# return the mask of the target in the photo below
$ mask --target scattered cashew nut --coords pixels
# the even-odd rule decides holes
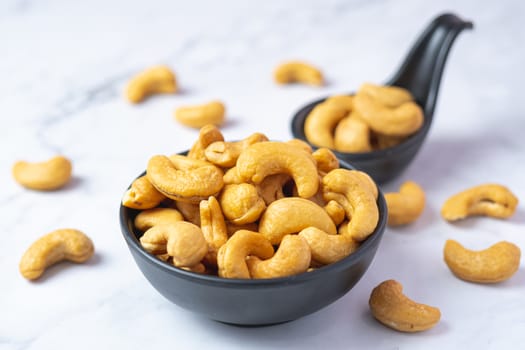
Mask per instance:
[[[23,161],[19,161],[15,163],[12,169],[12,173],[15,180],[21,185],[29,189],[46,191],[59,189],[68,183],[71,177],[72,169],[71,162],[66,158],[62,156],[56,156],[46,161],[33,163]]]
[[[411,181],[407,181],[401,185],[399,193],[386,193],[385,198],[388,210],[388,226],[394,226],[405,225],[414,222],[423,212],[425,205],[425,194],[422,188],[416,183]]]
[[[277,83],[282,84],[297,83],[301,83],[310,85],[319,86],[323,85],[324,81],[323,75],[321,71],[317,68],[307,63],[300,61],[291,61],[278,65],[274,71],[274,78]]]
[[[177,92],[177,88],[176,79],[174,74],[169,67],[160,65],[149,68],[140,73],[131,79],[126,88],[126,96],[129,101],[133,103],[137,103],[141,102],[149,96],[156,94],[169,94]]]
[[[200,128],[208,124],[221,125],[224,123],[225,117],[225,107],[223,103],[219,101],[212,101],[205,104],[192,106],[180,107],[176,110],[174,116],[177,121],[186,126],[194,128]]]

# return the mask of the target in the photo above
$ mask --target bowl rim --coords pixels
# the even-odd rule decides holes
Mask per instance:
[[[344,269],[360,260],[363,255],[376,244],[376,241],[380,241],[386,229],[387,215],[388,217],[386,202],[383,193],[378,185],[378,197],[376,202],[379,210],[379,218],[376,227],[370,236],[364,241],[360,245],[357,250],[341,260],[334,263],[328,264],[313,270],[289,276],[275,278],[261,279],[243,279],[225,278],[217,276],[197,273],[185,270],[169,264],[159,259],[145,250],[140,243],[138,238],[131,229],[132,221],[130,223],[129,212],[141,210],[124,207],[120,201],[119,217],[121,232],[129,247],[139,254],[147,261],[171,274],[185,279],[204,284],[212,284],[218,286],[235,288],[242,287],[250,288],[255,287],[270,287],[279,285],[304,283],[309,280],[314,279],[321,274],[330,273]],[[346,161],[339,159],[340,163],[340,168],[355,170],[355,167],[351,165]],[[135,178],[136,179],[145,175],[145,171]],[[126,188],[129,189],[132,183]]]

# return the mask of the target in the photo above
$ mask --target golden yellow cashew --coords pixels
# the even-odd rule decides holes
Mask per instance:
[[[340,205],[337,201],[333,200],[330,200],[324,207],[324,208],[327,213],[332,219],[335,225],[337,226],[342,223],[345,219],[346,217],[346,213],[342,205]]]
[[[205,150],[208,146],[214,142],[223,141],[225,140],[219,128],[213,124],[209,124],[202,127],[199,131],[199,136],[188,152],[188,158],[202,160],[207,160],[205,154]]]
[[[294,180],[298,190],[299,196],[306,198],[313,196],[317,191],[319,187],[319,183],[315,161],[311,155],[300,148],[281,142],[260,142],[250,146],[241,153],[237,161],[237,171],[240,178],[258,184],[262,182],[266,176],[275,174],[284,173],[291,175]]]
[[[387,107],[396,107],[404,103],[408,102],[413,101],[413,97],[409,91],[403,88],[394,86],[375,85],[370,83],[364,83],[360,86],[359,91],[369,95],[375,100],[379,103]]]
[[[305,120],[304,129],[305,135],[309,142],[319,147],[334,148],[334,131],[340,121],[348,115],[348,111],[343,107],[333,104],[321,103],[316,106],[313,109],[308,115]]]
[[[422,213],[425,207],[425,194],[422,188],[416,183],[411,181],[407,181],[401,185],[399,193],[386,193],[385,198],[388,209],[388,225],[391,226],[405,225],[414,222]]]
[[[351,152],[356,153],[372,151],[372,147],[370,137],[371,132],[368,124],[363,121],[358,117],[356,117],[354,112],[349,116],[342,119],[336,126],[334,134],[334,148],[341,152]]]
[[[283,188],[287,182],[291,181],[291,177],[287,174],[274,174],[266,177],[261,183],[257,185],[258,192],[261,197],[264,201],[267,206],[274,201],[284,197]]]
[[[246,261],[246,257],[254,255],[262,259],[268,259],[274,255],[274,248],[264,236],[259,233],[246,230],[239,230],[232,235],[226,243],[219,250],[217,258],[218,268],[218,273],[220,277],[229,278],[240,278],[249,279],[251,276]]]
[[[312,153],[313,151],[312,147],[305,141],[301,140],[301,139],[294,138],[287,141],[286,142],[287,144],[295,146],[302,149],[308,153]]]
[[[316,162],[318,170],[321,174],[325,174],[334,169],[339,168],[339,161],[335,155],[330,149],[326,148],[320,148],[312,153],[312,155]]]
[[[224,173],[223,180],[225,185],[228,184],[239,184],[244,183],[244,180],[239,174],[236,166],[230,168]]]
[[[185,220],[190,222],[198,226],[200,226],[201,222],[200,221],[200,210],[199,203],[184,202],[180,201],[175,201],[173,205],[174,205],[177,210],[182,214]]]
[[[15,180],[21,185],[29,189],[46,191],[59,189],[68,183],[71,177],[72,169],[71,162],[66,158],[62,156],[56,156],[46,161],[33,163],[24,161],[19,161],[15,163],[12,169],[12,173]]]
[[[147,175],[148,179],[155,187],[160,192],[167,197],[177,200],[182,200],[197,203],[201,200],[217,194],[223,188],[223,173],[221,169],[209,163],[192,169],[178,169],[172,161],[173,157],[169,158],[161,155],[157,155],[150,158],[147,167]]]
[[[468,189],[449,198],[443,205],[441,209],[441,214],[444,219],[448,221],[453,221],[465,218],[469,216],[489,216],[503,219],[508,218],[514,214],[518,203],[518,199],[509,189],[504,186],[496,184],[483,184]]]
[[[444,259],[447,265],[454,275],[461,279],[472,282],[481,283],[497,283],[509,279],[519,269],[521,253],[519,247],[512,243],[503,241],[497,243],[484,250],[478,251],[474,251],[464,248],[459,242],[452,240],[447,240],[444,249]]]
[[[355,170],[335,169],[323,177],[322,181],[325,200],[336,200],[345,208],[346,214],[349,221],[347,229],[351,237],[358,242],[362,241],[368,237],[376,228],[379,218],[379,212],[374,194],[371,190],[371,184],[366,180],[370,177],[362,175],[362,172]],[[346,200],[341,201],[341,194]]]
[[[354,109],[354,97],[350,95],[333,95],[326,99],[323,103],[326,104],[339,107],[346,110],[348,114],[349,113]]]
[[[46,268],[61,261],[66,260],[78,263],[83,263],[93,256],[94,252],[94,247],[90,238],[80,231],[73,229],[59,229],[45,235],[34,242],[23,255],[19,264],[19,270],[23,277],[27,279],[32,280],[39,278],[44,272]]]
[[[315,227],[308,227],[299,232],[299,236],[303,237],[307,242],[311,250],[312,259],[322,264],[330,264],[339,261],[352,253],[359,247],[359,243],[355,241],[347,234],[329,234]]]
[[[177,92],[177,88],[176,79],[174,74],[169,67],[165,66],[159,65],[147,69],[137,75],[130,80],[127,86],[125,94],[128,100],[133,103],[137,103],[141,102],[150,95],[159,94],[169,94]]]
[[[205,150],[205,155],[208,161],[219,166],[229,168],[235,166],[237,159],[242,151],[254,143],[268,141],[268,139],[263,133],[255,133],[240,141],[234,142],[217,141],[210,144]]]
[[[251,278],[274,278],[283,277],[306,272],[310,264],[311,258],[310,248],[307,242],[301,237],[297,235],[286,235],[282,240],[275,254],[270,259],[262,260],[256,256],[249,256],[247,260],[247,264]]]
[[[266,207],[264,200],[259,195],[257,189],[254,185],[246,183],[238,184],[225,185],[219,197],[221,207],[226,218],[233,223],[238,225],[250,223],[257,221]]]
[[[134,226],[139,230],[143,232],[154,226],[179,221],[183,221],[184,219],[183,215],[177,210],[173,208],[155,208],[142,211],[135,217],[134,222]]]
[[[290,61],[280,64],[274,71],[274,80],[280,84],[299,83],[317,86],[320,86],[324,84],[324,80],[322,72],[317,68],[305,62],[299,61]]]
[[[219,203],[215,197],[211,196],[208,200],[204,200],[200,202],[200,215],[201,229],[208,246],[207,261],[216,266],[216,254],[220,247],[225,244],[228,239],[228,235],[226,223]]]
[[[200,128],[208,124],[222,125],[225,119],[225,107],[223,103],[219,101],[212,101],[205,104],[192,106],[180,107],[176,110],[174,116],[177,121],[186,126],[194,128]]]
[[[435,326],[441,318],[441,314],[438,308],[415,302],[403,294],[403,288],[401,284],[394,280],[388,280],[383,282],[373,289],[369,301],[369,307],[374,317],[380,322],[386,326],[398,331],[405,332],[417,332],[427,330]]]
[[[297,233],[306,228],[311,226],[316,227],[330,234],[337,234],[336,226],[330,217],[324,209],[312,201],[306,199],[295,197],[287,197],[275,201],[271,203],[261,217],[259,223],[259,232],[274,245],[279,244],[285,235],[290,234]]]
[[[147,176],[142,176],[133,181],[133,182],[129,189],[125,193],[122,200],[122,205],[130,208],[137,209],[148,209],[153,208],[159,205],[166,197],[155,188],[148,179]]]

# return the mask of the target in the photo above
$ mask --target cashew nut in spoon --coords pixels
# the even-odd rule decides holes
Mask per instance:
[[[321,103],[316,106],[313,109],[306,118],[304,128],[305,135],[308,141],[318,147],[334,148],[334,131],[340,121],[348,115],[348,111],[340,106],[332,104]]]
[[[340,121],[337,125],[334,132],[334,148],[341,152],[350,152],[355,153],[370,152],[372,148],[370,137],[371,132],[368,124],[356,116],[356,111]]]

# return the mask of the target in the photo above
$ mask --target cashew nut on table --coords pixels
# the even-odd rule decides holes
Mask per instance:
[[[140,103],[148,97],[157,94],[172,94],[178,91],[175,75],[169,67],[161,65],[158,65],[147,69],[137,75],[130,80],[126,88],[126,92],[125,93],[128,100],[132,103]]]
[[[317,68],[308,63],[300,61],[290,61],[278,65],[274,71],[274,80],[279,84],[301,83],[309,85],[320,86],[324,84],[324,80],[322,72]]]
[[[208,124],[221,125],[224,123],[225,117],[225,111],[226,109],[223,103],[219,101],[212,101],[205,104],[189,106],[180,107],[175,111],[174,116],[175,119],[182,124],[194,128],[200,128]]]
[[[388,226],[394,226],[405,225],[414,222],[423,212],[425,205],[425,194],[422,188],[417,183],[410,181],[408,181],[402,184],[398,193],[386,193],[385,198],[388,209]]]
[[[56,156],[46,161],[33,163],[25,161],[19,161],[15,163],[12,169],[12,173],[15,180],[21,185],[29,189],[45,191],[56,190],[66,185],[71,178],[72,168],[71,162],[66,158],[62,156]]]

